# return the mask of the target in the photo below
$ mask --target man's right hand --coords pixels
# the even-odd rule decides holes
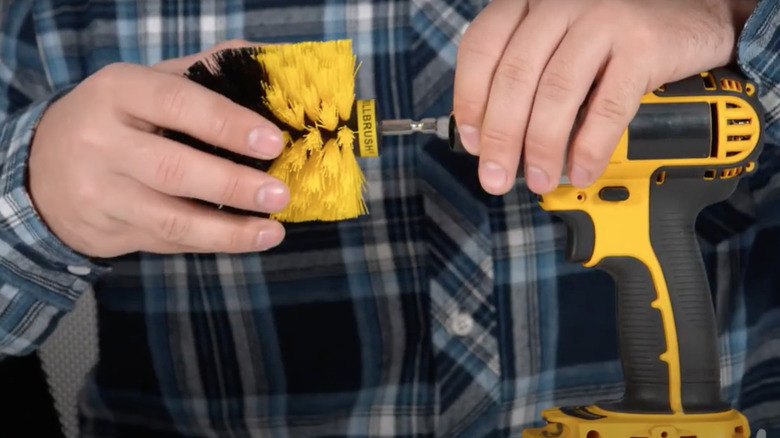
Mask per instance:
[[[187,200],[191,198],[243,209],[269,213],[281,210],[289,200],[289,189],[279,180],[265,173],[195,149],[155,134],[162,128],[178,131],[233,152],[263,159],[272,159],[282,151],[282,136],[278,128],[257,114],[183,77],[181,68],[197,60],[196,55],[148,67],[130,64],[112,64],[98,71],[49,107],[41,118],[31,147],[29,167],[29,190],[35,206],[43,220],[60,240],[78,252],[92,257],[111,257],[137,251],[161,253],[198,252],[248,252],[265,250],[279,244],[284,237],[284,230],[280,223],[269,219],[234,215]],[[217,48],[236,46],[235,42]]]

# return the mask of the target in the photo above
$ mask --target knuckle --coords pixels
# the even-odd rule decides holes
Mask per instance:
[[[631,32],[626,34],[627,38],[625,47],[622,48],[631,50],[635,53],[647,53],[646,50],[651,50],[658,45],[658,30],[652,26],[640,25],[632,25]],[[642,20],[636,20],[634,16],[629,22],[634,23],[642,23]]]
[[[93,74],[89,79],[90,83],[100,89],[113,90],[122,79],[128,67],[128,64],[123,62],[119,62],[106,65]]]
[[[173,154],[164,154],[159,156],[154,174],[155,182],[163,187],[173,188],[174,189],[180,187],[184,180],[186,172],[182,162],[181,154],[175,153]]]
[[[80,156],[86,156],[91,154],[97,150],[101,150],[109,146],[112,142],[106,140],[100,129],[96,126],[80,126],[80,129],[76,130],[75,137],[75,146],[72,151]],[[124,140],[118,140],[120,143]]]
[[[492,126],[485,126],[481,134],[482,138],[482,142],[486,145],[491,145],[498,146],[503,149],[509,147],[514,140],[511,134],[507,131],[503,129]]]
[[[484,113],[485,102],[477,102],[472,96],[466,97],[461,94],[455,96],[453,100],[453,112],[458,125],[470,125],[475,126],[481,123],[482,114]]]
[[[102,192],[99,187],[99,185],[85,177],[75,179],[71,189],[71,193],[76,203],[93,208],[101,203],[103,199]]]
[[[240,198],[243,178],[236,173],[231,173],[229,177],[224,182],[221,190],[220,199],[220,203],[236,206],[238,199]]]
[[[593,135],[595,134],[586,135],[578,138],[572,146],[572,159],[583,167],[588,168],[592,170],[605,167],[614,151],[619,140],[620,133],[617,132],[618,137],[613,138],[613,136],[605,137],[601,134]]]
[[[525,140],[524,148],[528,161],[532,161],[535,163],[549,163],[554,162],[559,153],[555,148],[551,147],[551,143],[537,134],[529,133]]]
[[[159,100],[158,104],[171,120],[183,120],[187,107],[187,98],[185,88],[178,84],[172,84],[168,81],[161,81],[164,82],[160,84],[156,94]]]
[[[539,94],[550,100],[557,101],[563,100],[571,91],[571,85],[572,83],[569,76],[557,70],[550,70],[545,73],[540,80],[539,85]]]
[[[212,118],[211,127],[211,134],[218,142],[224,139],[228,136],[230,132],[229,125],[229,116],[227,116],[228,111],[216,111]]]
[[[458,46],[458,57],[462,59],[468,58],[473,63],[473,58],[482,59],[486,58],[491,59],[498,59],[500,55],[496,48],[495,40],[491,38],[489,33],[472,25],[468,27],[464,33]]]
[[[600,166],[602,162],[606,161],[608,157],[601,148],[597,148],[587,144],[578,144],[576,150],[576,152],[573,158],[578,164],[585,168],[592,169]]]
[[[626,104],[618,98],[613,96],[604,96],[595,101],[591,109],[592,113],[598,117],[610,120],[625,120],[629,115],[629,110]]]
[[[224,250],[228,252],[237,252],[249,247],[248,233],[243,228],[235,227],[229,231],[228,238],[224,240]]]
[[[524,86],[526,84],[533,83],[536,73],[530,62],[526,61],[525,57],[518,55],[510,55],[501,62],[496,70],[496,81],[504,88],[510,90],[514,90]]]
[[[178,243],[182,242],[189,234],[191,227],[190,219],[180,214],[174,212],[164,216],[158,225],[158,231],[161,237],[166,240],[171,242]]]

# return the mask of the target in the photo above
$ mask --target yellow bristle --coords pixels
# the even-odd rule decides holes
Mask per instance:
[[[292,145],[293,141],[292,137],[289,131],[285,130],[283,131],[282,132],[282,139],[283,147],[286,147]]]
[[[303,106],[295,102],[291,102],[285,94],[283,89],[276,86],[266,86],[266,97],[264,100],[264,104],[271,109],[274,115],[284,123],[298,130],[305,130],[304,113]]]
[[[284,181],[288,181],[290,172],[291,150],[288,148],[284,148],[280,154],[271,164],[269,168],[266,172],[270,175],[280,180]]]
[[[284,210],[270,216],[280,221],[293,222],[320,220],[332,221],[353,218],[368,212],[363,197],[365,180],[353,150],[355,133],[345,126],[340,126],[350,118],[354,101],[355,58],[350,40],[324,42],[310,42],[266,46],[257,51],[256,60],[264,67],[268,81],[262,85],[267,93],[264,103],[277,118],[292,129],[282,128],[288,138],[283,152],[270,167],[269,173],[285,182],[290,189],[290,202]]]
[[[348,63],[345,61],[338,72],[338,76],[344,78],[344,84],[336,90],[335,97],[339,112],[343,120],[348,120],[351,114],[353,103],[355,99],[354,86],[355,86],[354,77],[356,73],[356,69],[354,67],[355,59],[353,56]]]
[[[308,127],[308,133],[303,136],[303,140],[302,145],[307,152],[311,152],[322,149],[323,145],[322,136],[319,130],[313,127]]]
[[[314,195],[320,193],[323,187],[323,170],[321,166],[322,155],[323,155],[322,149],[317,149],[312,151],[300,173],[301,177],[301,189],[305,191],[307,194]]]
[[[361,214],[367,212],[366,207],[362,197],[362,192],[364,187],[365,179],[355,159],[354,150],[350,147],[342,148],[342,161],[341,168],[342,178],[340,179],[341,191],[345,194],[344,205],[347,211],[357,211]],[[346,194],[353,194],[356,188],[360,196],[347,196]]]
[[[322,109],[320,110],[319,117],[317,121],[323,128],[329,131],[334,131],[337,129],[339,121],[339,117],[337,108],[334,102],[324,101],[322,104]]]
[[[305,164],[307,157],[307,151],[304,145],[305,141],[305,138],[302,138],[295,141],[290,148],[289,169],[292,172],[298,172],[302,169]]]
[[[337,141],[339,145],[343,148],[353,148],[354,137],[355,133],[347,126],[343,126],[338,129],[337,135]]]
[[[329,139],[326,143],[323,149],[323,156],[321,162],[322,170],[325,176],[331,179],[338,176],[341,163],[341,151],[337,142],[335,139]],[[326,193],[327,196],[330,193]]]

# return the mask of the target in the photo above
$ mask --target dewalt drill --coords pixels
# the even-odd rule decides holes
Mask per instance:
[[[756,94],[756,85],[734,70],[719,68],[669,84],[643,96],[639,110],[623,134],[604,173],[590,187],[575,189],[564,177],[556,190],[539,198],[540,207],[562,218],[567,227],[567,260],[607,271],[616,283],[618,336],[625,386],[622,400],[596,402],[592,405],[554,408],[542,412],[546,427],[524,431],[522,438],[746,438],[751,434],[746,418],[722,400],[716,327],[709,285],[694,230],[696,217],[704,207],[725,200],[733,193],[741,177],[754,171],[763,145],[762,133],[763,115]],[[449,140],[451,148],[464,153],[453,117],[437,119],[383,121],[381,134],[438,133]]]

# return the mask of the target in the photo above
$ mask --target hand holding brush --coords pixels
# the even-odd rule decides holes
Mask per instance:
[[[102,69],[54,103],[42,117],[31,150],[30,191],[39,213],[55,234],[69,246],[89,256],[109,257],[136,251],[164,253],[179,252],[239,252],[264,250],[280,243],[285,232],[279,222],[335,221],[355,218],[368,212],[363,196],[366,182],[356,157],[376,157],[379,153],[379,135],[401,135],[414,132],[431,132],[430,121],[391,120],[378,123],[373,100],[355,100],[354,79],[357,68],[350,40],[220,48],[202,56],[166,61],[151,68],[118,63]],[[191,64],[183,77],[180,72],[185,62]]]
[[[157,134],[161,129],[177,131],[226,151],[257,159],[271,160],[281,152],[283,139],[279,128],[257,113],[183,77],[182,67],[224,49],[237,46],[241,42],[232,42],[205,53],[148,67],[126,64],[116,64],[105,67],[61,97],[46,110],[34,135],[29,160],[29,190],[37,211],[55,235],[74,250],[93,257],[110,257],[137,251],[164,253],[191,252],[243,252],[264,250],[281,243],[285,231],[278,221],[253,215],[237,215],[205,206],[196,200],[267,214],[282,210],[289,202],[289,190],[284,183],[262,171],[188,146]]]

